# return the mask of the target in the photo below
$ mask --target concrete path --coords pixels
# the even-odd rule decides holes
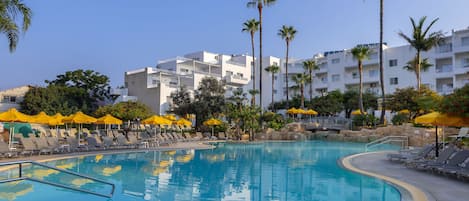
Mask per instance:
[[[400,163],[392,162],[386,159],[386,154],[391,152],[376,152],[374,153],[366,154],[356,157],[351,160],[351,165],[361,170],[378,174],[397,179],[413,185],[422,190],[430,201],[464,201],[469,200],[469,183],[464,182],[438,175],[436,175],[426,172],[419,171],[406,167]]]

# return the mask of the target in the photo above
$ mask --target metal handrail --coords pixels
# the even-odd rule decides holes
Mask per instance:
[[[67,170],[62,169],[47,165],[33,161],[15,161],[13,162],[8,162],[0,163],[0,166],[18,165],[18,172],[19,174],[17,178],[13,178],[5,179],[0,180],[0,183],[4,183],[22,180],[28,180],[45,184],[54,186],[68,189],[86,193],[95,195],[108,198],[112,198],[115,190],[115,184],[99,179],[91,177],[74,172]],[[65,173],[97,182],[109,185],[111,186],[111,191],[109,194],[105,194],[77,188],[69,186],[63,184],[55,183],[51,182],[23,176],[23,164],[28,164],[35,165]]]
[[[401,142],[401,147],[403,148],[408,146],[408,136],[387,136],[382,138],[381,138],[368,143],[365,146],[365,151],[368,151],[369,148],[375,146],[382,145],[380,144],[385,144],[391,142]]]

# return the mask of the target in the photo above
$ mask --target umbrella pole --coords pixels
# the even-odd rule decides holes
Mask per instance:
[[[436,132],[435,137],[436,147],[435,156],[438,157],[439,156],[439,152],[438,137],[438,126],[436,126],[435,134]]]
[[[13,149],[12,148],[13,139],[12,141],[12,139],[14,135],[13,136],[12,131],[14,131],[14,127],[12,130],[12,124],[10,121],[10,127],[9,131],[10,129],[9,134],[9,150]]]

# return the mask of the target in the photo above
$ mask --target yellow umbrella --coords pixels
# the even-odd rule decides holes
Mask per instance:
[[[432,112],[415,118],[415,123],[430,125],[432,125],[436,126],[436,134],[435,138],[436,144],[436,151],[435,155],[438,156],[438,126],[462,126],[469,125],[469,122],[466,121],[466,119],[456,116],[452,116],[448,114],[444,114],[437,112]]]
[[[96,124],[114,124],[119,125],[123,123],[123,121],[109,114],[106,115],[102,117],[97,119]]]
[[[408,114],[411,112],[407,109],[402,109],[404,110],[401,110],[397,113],[404,114]]]
[[[359,109],[354,111],[350,114],[355,115],[362,115],[361,111]],[[367,114],[365,111],[363,114]]]
[[[163,116],[165,118],[172,121],[176,121],[177,120],[175,116],[171,114],[167,114]]]
[[[64,123],[63,124],[63,120],[65,117],[60,113],[56,113],[55,115],[51,116],[51,119],[50,119],[48,124],[51,126],[63,125]]]
[[[173,122],[169,120],[160,116],[154,115],[142,121],[143,124],[147,124],[160,125],[171,125],[172,123]]]
[[[211,126],[212,128],[212,133],[210,134],[213,134],[209,137],[213,136],[214,132],[214,126],[220,125],[223,123],[219,120],[214,118],[210,118],[212,119],[207,120],[204,122],[202,123],[206,126]]]
[[[305,114],[310,115],[319,115],[317,114],[319,113],[314,110],[310,109],[306,111],[305,110]]]
[[[297,109],[293,107],[293,108],[288,109],[287,112],[289,114],[296,114],[297,113]]]
[[[183,118],[180,119],[175,122],[176,125],[185,126],[189,127],[192,126],[192,122],[187,120]]]
[[[0,113],[0,122],[10,122],[10,124],[13,122],[27,122],[30,120],[30,116],[22,113],[16,110],[16,108],[11,108],[7,111],[2,113]],[[14,134],[14,130],[13,126],[10,125],[9,140],[9,147],[11,150],[12,146],[12,143]]]
[[[41,112],[35,115],[31,116],[31,118],[29,120],[30,123],[47,124],[49,124],[49,121],[52,120],[52,117],[46,114],[45,112],[41,111]]]
[[[80,112],[78,112],[74,114],[64,118],[63,121],[65,123],[85,124],[88,124],[96,122],[97,120],[96,118],[89,116],[79,111]]]

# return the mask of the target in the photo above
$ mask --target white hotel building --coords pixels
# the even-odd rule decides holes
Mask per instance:
[[[176,91],[180,85],[184,85],[190,90],[196,89],[201,79],[206,76],[212,76],[218,79],[226,81],[227,97],[234,88],[243,88],[245,92],[252,88],[251,75],[251,70],[252,57],[245,55],[227,55],[211,53],[202,51],[163,61],[158,62],[156,68],[151,67],[125,72],[125,88],[116,93],[121,95],[117,101],[138,100],[148,105],[156,113],[163,114],[170,108],[171,92]],[[457,31],[452,31],[451,35],[446,37],[444,43],[427,52],[422,52],[422,58],[428,58],[433,66],[427,71],[421,73],[422,83],[441,94],[447,94],[452,93],[453,89],[461,87],[469,83],[469,28]],[[315,60],[321,69],[314,71],[313,86],[313,95],[318,96],[333,90],[339,90],[344,91],[358,87],[359,79],[357,63],[350,52],[351,48],[338,51],[333,51],[317,54],[311,58]],[[406,71],[403,66],[415,56],[415,50],[408,45],[396,47],[384,47],[383,61],[384,69],[385,92],[389,94],[394,92],[397,88],[403,88],[416,85],[415,73]],[[364,90],[380,94],[378,45],[374,44],[367,45],[374,51],[368,60],[363,63],[364,67],[363,76]],[[276,101],[285,99],[286,92],[285,87],[285,72],[283,60],[275,57],[264,57],[263,62],[263,68],[270,65],[280,64],[281,72],[275,76],[274,94]],[[271,103],[271,74],[263,71],[262,79],[263,85],[262,95],[264,109]],[[301,60],[289,59],[289,86],[296,85],[290,78],[296,74],[304,72]],[[309,87],[308,84],[305,88],[305,97],[309,97]],[[290,90],[290,98],[299,92]],[[259,76],[259,66],[256,64],[256,76]]]

